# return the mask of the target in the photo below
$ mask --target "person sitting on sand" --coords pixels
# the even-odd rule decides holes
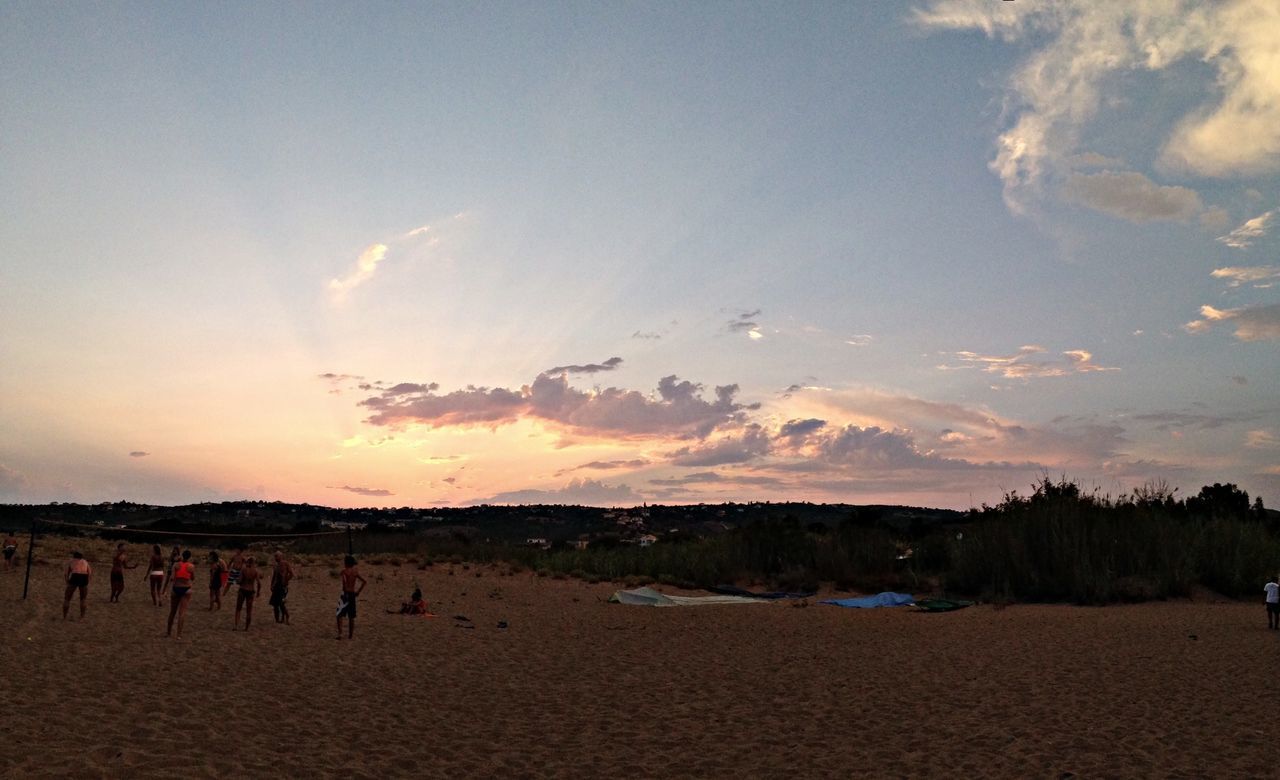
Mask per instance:
[[[356,608],[357,598],[368,582],[358,573],[356,558],[348,554],[344,560],[345,567],[341,572],[341,577],[343,592],[340,598],[336,617],[337,639],[342,639],[342,621],[344,617],[348,617],[348,639],[353,639],[354,623],[357,612]]]
[[[143,577],[149,580],[151,597],[155,606],[160,606],[163,602],[163,585],[165,578],[165,564],[160,544],[154,544],[147,568],[147,574]]]
[[[166,637],[171,635],[175,618],[177,616],[177,627],[176,638],[181,639],[186,614],[195,577],[195,566],[191,561],[191,550],[186,550],[181,553],[181,558],[174,566],[172,571],[171,590],[172,594],[170,611],[167,622]]]
[[[129,568],[136,568],[136,564],[131,566],[127,565],[126,544],[119,543],[112,561],[112,568],[110,574],[111,593],[110,602],[118,603],[124,589],[124,569]]]
[[[221,593],[226,572],[226,564],[220,560],[219,552],[214,550],[209,553],[208,557],[210,568],[209,595],[210,600],[209,611],[221,608]]]
[[[228,565],[228,573],[225,586],[222,595],[227,595],[232,587],[238,585],[241,577],[241,573],[245,563],[245,551],[243,547],[237,547],[236,551]]]
[[[291,564],[285,559],[282,551],[275,551],[274,556],[274,563],[270,585],[271,594],[269,603],[273,608],[276,623],[289,624],[289,614],[286,603],[289,584],[294,575]]]
[[[79,551],[74,551],[65,572],[66,587],[62,612],[64,621],[67,618],[73,593],[79,589],[80,613],[81,620],[85,617],[87,592],[91,574],[91,566]]]
[[[428,615],[428,604],[424,599],[421,589],[416,587],[411,596],[409,601],[402,602],[401,606],[398,612],[394,610],[387,610],[388,614],[415,615]]]
[[[12,568],[16,566],[15,560],[18,546],[18,542],[11,531],[7,531],[3,543],[3,555],[6,568]]]
[[[1280,629],[1280,585],[1279,578],[1275,578],[1264,586],[1265,598],[1268,621],[1268,628],[1273,630]]]
[[[240,573],[235,615],[233,625],[233,630],[238,630],[242,606],[245,611],[245,631],[249,630],[251,622],[254,599],[261,593],[261,576],[253,556],[249,556],[245,561]]]

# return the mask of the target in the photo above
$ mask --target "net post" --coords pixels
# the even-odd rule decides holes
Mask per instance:
[[[353,549],[352,528],[349,523],[347,527],[348,545],[348,555],[354,555]]]
[[[35,542],[37,525],[38,521],[34,516],[31,523],[30,536],[26,564],[26,571],[24,580],[23,601],[27,599],[29,588],[29,583],[33,557],[33,551]]]

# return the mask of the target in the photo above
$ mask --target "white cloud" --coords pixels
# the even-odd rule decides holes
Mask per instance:
[[[1070,350],[1062,352],[1063,359],[1047,359],[1040,357],[1048,352],[1044,347],[1037,345],[1024,345],[1013,355],[984,355],[969,351],[951,353],[959,361],[959,365],[939,365],[938,369],[951,370],[966,368],[978,368],[985,372],[998,374],[1006,378],[1023,379],[1064,376],[1077,373],[1088,373],[1120,370],[1116,368],[1100,366],[1092,362],[1092,354],[1085,350]]]
[[[1245,446],[1250,448],[1259,449],[1273,449],[1280,448],[1280,437],[1271,431],[1263,429],[1248,431],[1246,435]]]
[[[1229,286],[1238,287],[1246,283],[1256,283],[1271,279],[1280,278],[1280,266],[1250,266],[1248,267],[1227,267],[1216,269],[1211,273],[1211,277],[1230,280]]]
[[[873,339],[872,335],[862,334],[854,335],[845,340],[845,344],[852,346],[859,347],[866,346],[872,343]]]
[[[329,287],[334,303],[341,303],[345,298],[348,292],[366,281],[372,277],[378,264],[385,258],[388,251],[388,245],[376,243],[367,247],[357,258],[355,269],[344,278],[330,280]]]
[[[997,139],[997,153],[989,166],[1003,181],[1006,203],[1014,212],[1023,213],[1047,176],[1063,175],[1070,167],[1083,130],[1112,96],[1107,92],[1126,80],[1110,78],[1136,70],[1163,71],[1184,60],[1200,60],[1216,70],[1215,96],[1177,121],[1159,157],[1163,166],[1205,176],[1257,176],[1280,169],[1280,40],[1280,5],[1271,0],[1234,0],[1206,3],[1195,0],[1136,0],[1108,4],[1093,0],[1057,0],[1053,2],[973,2],[969,0],[936,0],[913,14],[917,25],[930,30],[980,30],[989,37],[1027,44],[1033,51],[1010,78],[1007,108],[1012,123]]]
[[[1272,210],[1248,220],[1224,236],[1220,236],[1217,240],[1233,248],[1248,248],[1253,244],[1255,239],[1265,236],[1268,230],[1271,219],[1275,212]]]
[[[1137,223],[1159,220],[1187,221],[1196,216],[1203,209],[1199,196],[1192,190],[1184,187],[1158,185],[1142,174],[1134,172],[1119,173],[1106,171],[1096,174],[1071,174],[1063,188],[1068,199],[1098,211]]]
[[[1200,311],[1202,319],[1190,321],[1183,328],[1190,333],[1199,333],[1207,331],[1217,322],[1232,322],[1235,326],[1235,337],[1241,341],[1259,341],[1280,339],[1280,304],[1265,305],[1220,310],[1208,305],[1202,306]]]

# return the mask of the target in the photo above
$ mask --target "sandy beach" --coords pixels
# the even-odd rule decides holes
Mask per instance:
[[[368,580],[354,641],[334,641],[337,559],[303,559],[290,597],[293,625],[276,625],[264,596],[250,632],[232,632],[232,603],[210,614],[204,587],[196,587],[183,640],[163,639],[166,610],[151,605],[140,569],[130,571],[121,604],[108,604],[108,546],[79,541],[95,568],[86,620],[61,620],[62,573],[69,540],[50,539],[40,550],[28,601],[22,601],[22,569],[0,573],[0,667],[5,679],[0,776],[218,777],[240,772],[329,777],[1136,777],[1274,777],[1275,662],[1280,632],[1267,632],[1261,605],[1206,601],[1089,608],[1048,605],[985,606],[944,614],[922,614],[906,608],[865,611],[789,603],[657,609],[606,603],[617,584],[559,580],[497,566],[360,564]],[[418,582],[437,619],[388,615]],[[132,561],[145,561],[144,546],[133,545]]]

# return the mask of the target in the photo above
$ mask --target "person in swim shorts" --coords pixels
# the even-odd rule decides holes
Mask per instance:
[[[344,617],[348,617],[348,639],[353,639],[357,597],[368,583],[358,572],[356,559],[349,555],[344,558],[345,567],[341,573],[341,578],[343,591],[336,616],[337,636],[338,641],[342,638],[342,621]]]
[[[176,638],[181,639],[186,614],[195,578],[195,566],[191,561],[191,550],[186,550],[181,553],[181,557],[172,569],[171,590],[171,607],[167,622],[166,637],[171,635],[175,618],[177,618],[177,627]]]
[[[136,568],[136,564],[132,566],[127,566],[126,544],[119,543],[112,560],[112,567],[110,573],[110,579],[111,589],[110,602],[118,603],[124,589],[124,569],[129,568]]]
[[[149,581],[151,598],[155,606],[163,605],[163,586],[165,578],[165,564],[160,545],[155,543],[147,567],[147,572],[143,577]]]
[[[245,563],[245,552],[243,547],[237,547],[235,553],[229,563],[228,568],[228,574],[222,595],[227,595],[232,587],[238,584],[240,580],[243,567]]]
[[[245,559],[240,575],[233,630],[237,630],[242,607],[245,611],[245,631],[249,630],[251,622],[253,604],[256,597],[260,595],[261,589],[261,574],[252,555]]]
[[[269,602],[273,609],[274,616],[277,623],[289,624],[289,614],[286,602],[288,594],[288,586],[294,574],[291,564],[287,561],[281,551],[276,551],[274,555],[274,565],[271,578],[270,587],[271,596]]]
[[[80,619],[84,619],[86,612],[86,605],[87,591],[91,574],[91,566],[79,551],[74,551],[65,571],[66,587],[62,612],[64,621],[67,618],[73,594],[78,588],[80,605]]]
[[[7,531],[3,543],[3,555],[6,568],[12,568],[16,566],[16,557],[18,542],[11,531]]]
[[[209,595],[209,611],[221,608],[221,592],[226,571],[226,564],[220,560],[219,553],[215,550],[210,552],[208,557],[210,568]]]

